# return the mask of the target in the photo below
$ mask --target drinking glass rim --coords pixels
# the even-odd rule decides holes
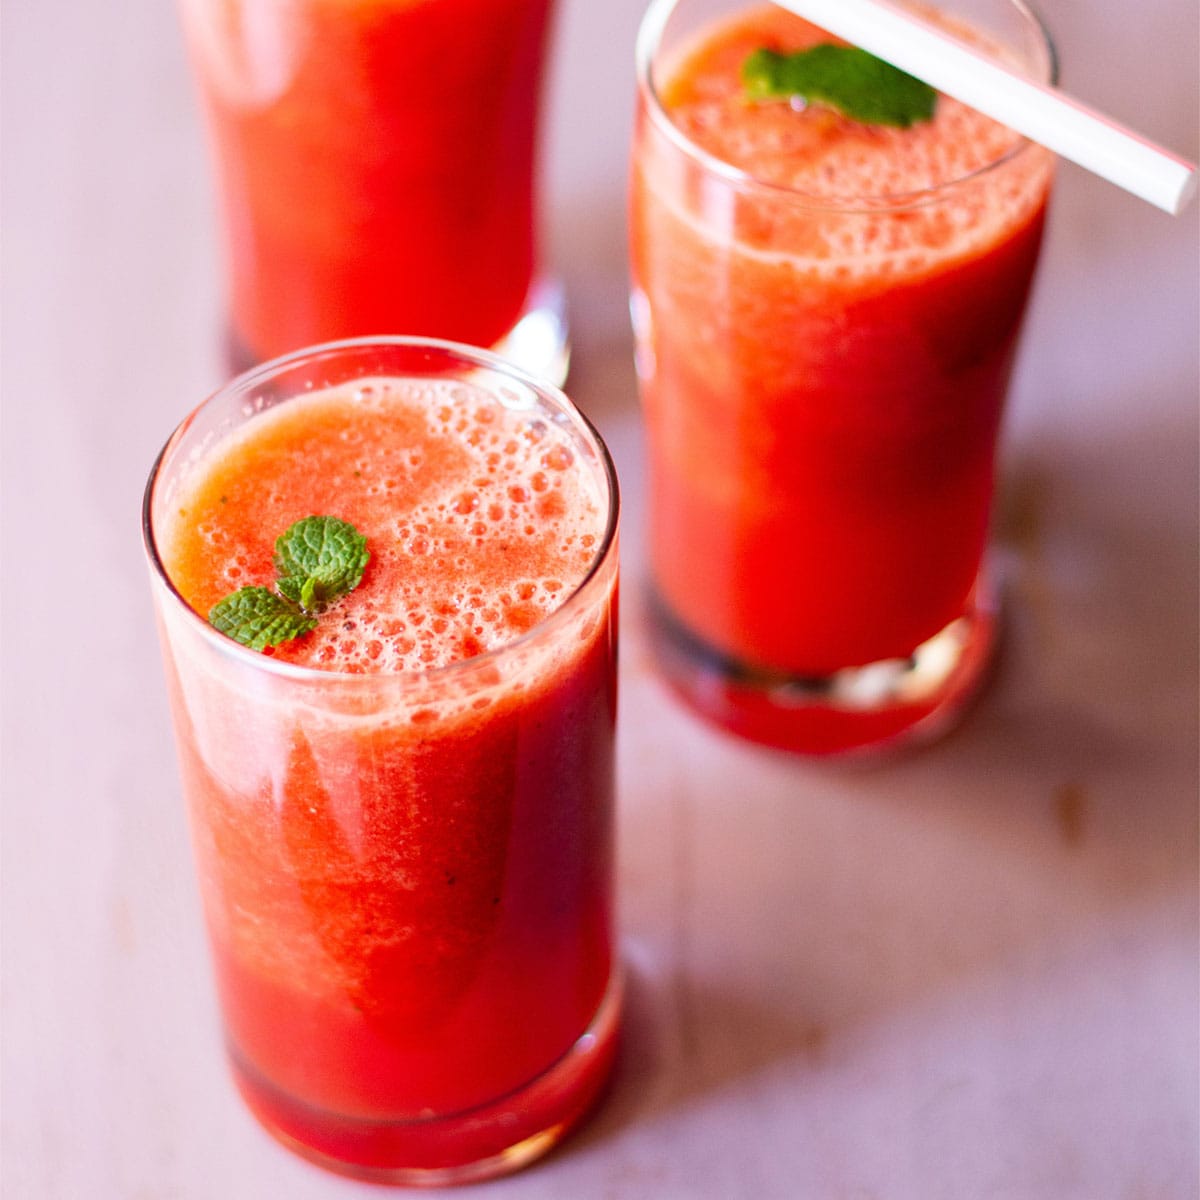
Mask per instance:
[[[1003,155],[966,174],[913,192],[825,197],[757,177],[725,161],[693,142],[671,119],[654,84],[652,69],[668,19],[684,0],[651,0],[639,27],[635,45],[635,70],[638,89],[649,115],[661,133],[704,170],[747,192],[755,191],[802,204],[815,211],[849,214],[859,212],[899,211],[934,204],[955,189],[986,175],[1027,152],[1034,143],[1022,136]],[[1047,85],[1056,86],[1059,76],[1058,50],[1042,15],[1025,0],[1004,0],[1007,5],[1025,18],[1037,32],[1047,58]]]
[[[142,544],[155,584],[163,587],[194,630],[219,651],[248,666],[297,682],[355,687],[367,690],[390,686],[411,686],[451,678],[477,670],[535,643],[565,621],[600,572],[616,542],[620,510],[619,481],[609,448],[593,423],[559,386],[540,378],[495,352],[446,339],[409,335],[382,335],[342,339],[320,343],[280,355],[233,377],[205,397],[174,428],[153,462],[142,499]],[[511,640],[469,658],[419,670],[384,672],[352,672],[294,664],[251,649],[222,633],[188,603],[170,578],[160,555],[152,515],[156,483],[169,454],[205,408],[235,390],[246,391],[289,366],[353,350],[391,347],[426,349],[452,354],[476,367],[496,371],[533,390],[540,398],[549,399],[580,427],[595,446],[608,490],[605,531],[582,579],[550,613]]]

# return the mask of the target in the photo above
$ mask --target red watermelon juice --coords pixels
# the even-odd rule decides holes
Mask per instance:
[[[268,1129],[302,1153],[337,1170],[384,1182],[455,1183],[511,1170],[548,1149],[593,1103],[612,1063],[617,1015],[612,918],[612,758],[615,705],[616,489],[604,447],[561,395],[508,372],[497,359],[435,345],[349,343],[284,360],[236,382],[199,409],[169,442],[147,492],[147,535],[181,766],[230,1059],[243,1096]],[[358,586],[321,614],[313,631],[259,653],[217,632],[203,617],[220,598],[244,586],[272,586],[274,538],[312,513],[336,515],[363,534],[370,557]]]
[[[975,685],[992,639],[992,616],[980,580],[990,512],[1001,410],[1042,235],[1051,168],[1050,155],[943,95],[932,119],[904,129],[863,124],[825,106],[750,102],[742,89],[742,63],[761,46],[786,54],[834,39],[782,9],[742,8],[676,42],[670,54],[643,38],[641,96],[633,163],[631,225],[635,320],[649,459],[651,555],[658,656],[675,688],[704,715],[752,740],[819,755],[879,745],[937,727]]]
[[[403,331],[490,347],[510,332],[530,297],[535,275],[535,165],[540,91],[552,0],[306,0],[280,5],[253,0],[183,0],[184,24],[207,118],[223,218],[234,358],[241,367],[320,341]]]

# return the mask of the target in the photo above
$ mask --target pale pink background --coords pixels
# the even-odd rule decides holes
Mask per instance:
[[[995,685],[961,732],[936,749],[886,767],[829,770],[757,751],[710,732],[676,708],[647,669],[641,621],[641,452],[625,299],[623,178],[633,92],[631,54],[641,0],[563,0],[545,176],[553,246],[569,287],[577,349],[569,389],[597,420],[616,454],[625,489],[625,630],[619,784],[623,948],[632,981],[626,1050],[610,1102],[586,1131],[536,1169],[473,1194],[534,1199],[1183,1200],[1197,1195],[1197,208],[1177,220],[1064,167],[1006,442],[1003,528],[1012,569],[1009,638]],[[5,1200],[330,1200],[383,1194],[317,1171],[274,1145],[243,1112],[222,1066],[139,540],[140,489],[169,428],[218,382],[218,279],[206,165],[174,10],[161,0],[72,5],[6,0],[3,17],[3,1152],[0,1179]],[[1197,7],[1193,0],[1044,0],[1071,90],[1191,157],[1197,157]]]

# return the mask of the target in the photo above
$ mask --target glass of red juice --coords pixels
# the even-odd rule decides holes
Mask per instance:
[[[201,405],[173,433],[152,471],[144,502],[144,533],[183,784],[229,1058],[241,1094],[264,1127],[301,1154],[338,1172],[389,1184],[455,1184],[512,1171],[543,1153],[580,1120],[600,1094],[614,1058],[620,1003],[613,926],[613,817],[618,491],[613,465],[599,436],[563,394],[488,352],[437,341],[398,338],[334,343],[278,359],[236,379]],[[260,651],[217,631],[204,614],[240,588],[278,588],[277,536],[309,516],[336,517],[364,536],[368,558],[359,584],[314,618],[315,628]]]
[[[656,0],[647,12],[638,43],[639,102],[633,146],[631,188],[632,309],[647,443],[652,620],[656,658],[671,687],[700,715],[752,741],[815,756],[859,752],[930,738],[946,728],[979,686],[996,638],[996,597],[985,559],[1001,413],[1041,241],[1053,166],[1051,154],[943,95],[931,117],[905,128],[865,123],[821,103],[748,99],[741,76],[746,58],[761,47],[786,55],[837,40],[783,9],[727,0]],[[1055,52],[1039,20],[1018,0],[956,0],[952,8],[920,10],[953,32],[1046,82],[1056,77]]]
[[[228,360],[234,371],[319,341],[404,332],[495,348],[534,372],[562,381],[568,361],[565,310],[559,285],[538,266],[536,178],[540,98],[554,0],[180,0],[188,47],[204,110],[221,216],[229,322]]]

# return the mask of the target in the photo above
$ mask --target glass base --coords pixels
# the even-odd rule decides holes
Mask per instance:
[[[564,290],[557,276],[543,276],[536,280],[527,298],[525,308],[510,332],[492,347],[494,351],[535,376],[561,386],[567,378],[570,353],[569,333]]]
[[[714,649],[682,626],[656,593],[651,593],[649,607],[652,649],[659,668],[674,692],[701,717],[749,741],[813,757],[865,755],[929,742],[946,733],[963,713],[984,682],[998,636],[999,612],[996,594],[981,575],[965,612],[904,659],[889,660],[845,669],[825,677],[801,677],[746,665]]]
[[[492,350],[538,378],[560,386],[565,382],[569,364],[570,348],[564,289],[556,276],[543,276],[536,279],[526,299],[525,306],[511,330],[492,346]],[[226,332],[224,355],[226,369],[231,376],[239,375],[262,362],[231,325]],[[422,332],[406,329],[386,331],[394,334],[409,335]],[[368,331],[375,335],[382,331]]]
[[[279,1091],[230,1045],[229,1053],[235,1081],[250,1110],[269,1133],[295,1153],[340,1175],[381,1184],[431,1187],[461,1185],[514,1172],[545,1154],[585,1117],[601,1096],[611,1073],[618,1039],[622,986],[616,971],[590,1026],[559,1061],[531,1082],[489,1104],[450,1115],[403,1121],[374,1121],[326,1112]]]

